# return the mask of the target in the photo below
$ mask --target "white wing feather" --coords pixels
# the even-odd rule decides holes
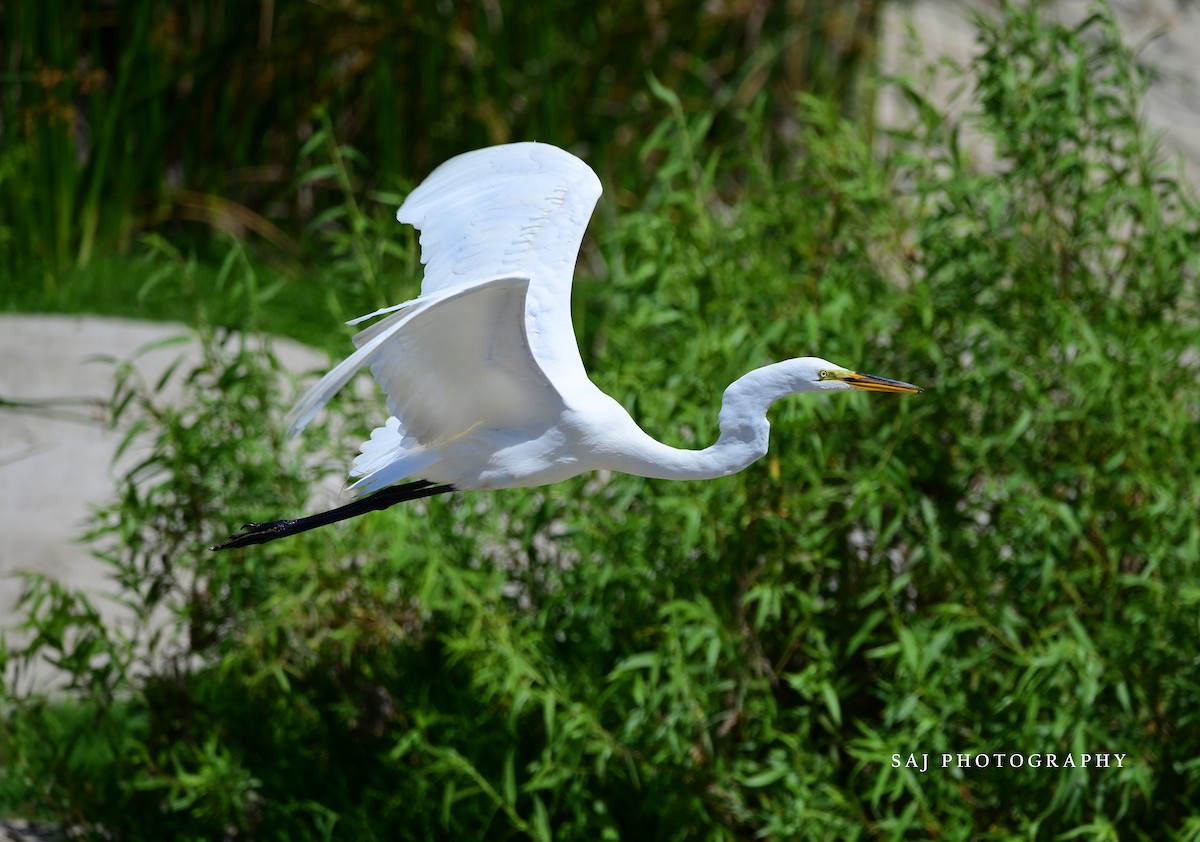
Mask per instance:
[[[438,167],[407,198],[397,213],[397,220],[414,225],[421,233],[422,261],[426,266],[421,295],[504,276],[560,280],[562,299],[569,302],[570,281],[585,229],[602,190],[598,177],[583,161],[551,145],[526,142],[486,148],[459,155]]]
[[[602,189],[589,166],[568,153],[546,144],[518,143],[465,153],[443,164],[409,195],[396,216],[421,230],[422,261],[426,266],[420,298],[371,315],[391,314],[353,337],[357,350],[318,382],[292,409],[290,431],[295,436],[358,369],[368,365],[385,392],[392,418],[365,443],[352,471],[369,490],[403,479],[436,461],[435,447],[479,428],[506,431],[551,421],[564,407],[564,394],[590,386],[580,360],[570,318],[571,278],[586,225]]]
[[[572,327],[570,306],[571,282],[584,232],[603,189],[597,176],[582,160],[552,145],[526,142],[491,147],[462,154],[437,167],[407,198],[397,213],[398,221],[410,223],[420,231],[421,259],[426,266],[421,297],[465,285],[469,286],[503,276],[529,278],[531,282],[526,312],[526,336],[535,359],[557,386],[568,390],[572,383],[587,381]]]
[[[386,394],[388,411],[400,420],[407,434],[426,445],[452,440],[477,427],[504,430],[519,428],[562,411],[561,399],[530,353],[523,326],[529,280],[522,278],[503,278],[480,284],[449,297],[409,318],[402,310],[359,334],[354,341],[362,347],[370,343],[377,330],[390,336],[371,357],[370,370]],[[400,329],[391,330],[387,322],[396,319]]]

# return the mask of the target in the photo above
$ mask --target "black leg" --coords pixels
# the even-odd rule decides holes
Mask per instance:
[[[213,551],[265,543],[370,512],[384,509],[399,503],[453,491],[454,487],[450,485],[439,485],[422,480],[386,488],[344,506],[325,512],[293,520],[282,520],[264,523],[247,523],[242,532],[232,536],[224,542],[212,547]]]

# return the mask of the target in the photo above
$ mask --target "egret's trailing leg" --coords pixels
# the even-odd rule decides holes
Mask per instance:
[[[247,523],[242,532],[232,536],[224,542],[212,547],[213,551],[265,543],[360,515],[372,511],[382,510],[399,503],[453,491],[453,486],[436,484],[425,481],[417,481],[387,488],[339,508],[294,520],[282,520],[264,523]]]

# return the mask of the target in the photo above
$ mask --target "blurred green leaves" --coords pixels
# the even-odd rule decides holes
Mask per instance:
[[[81,0],[14,0],[0,6],[0,267],[37,286],[50,299],[98,254],[125,247],[147,228],[204,243],[208,229],[258,234],[276,259],[296,249],[290,237],[328,209],[342,206],[336,186],[294,184],[296,166],[329,115],[345,144],[361,151],[374,165],[363,177],[367,187],[394,189],[454,154],[493,143],[534,139],[584,151],[602,173],[624,176],[632,147],[660,120],[645,79],[652,72],[688,109],[713,109],[717,135],[733,137],[736,112],[761,99],[779,103],[766,118],[777,125],[791,118],[790,98],[797,89],[829,94],[852,109],[857,79],[873,51],[878,2],[846,0],[835,8],[818,5],[571,0],[536,4],[426,0],[348,0],[344,2],[262,2],[250,8],[215,1],[94,3]]]

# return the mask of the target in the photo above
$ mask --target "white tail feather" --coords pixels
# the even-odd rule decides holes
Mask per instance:
[[[398,418],[393,416],[388,418],[384,426],[374,429],[370,438],[361,445],[359,456],[355,458],[350,471],[351,477],[362,477],[350,488],[356,496],[375,491],[405,479],[425,469],[437,461],[437,456],[423,447],[406,433]]]

